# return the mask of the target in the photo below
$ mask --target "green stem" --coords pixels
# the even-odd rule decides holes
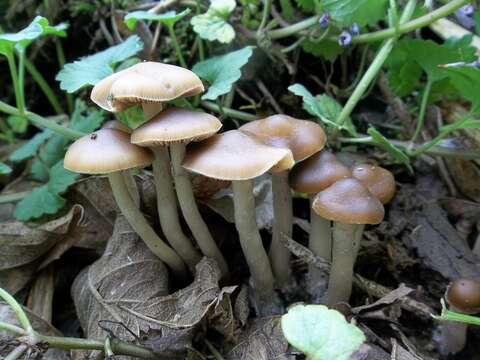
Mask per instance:
[[[27,70],[47,98],[52,107],[57,114],[63,114],[64,112],[57,98],[49,84],[46,81],[40,72],[36,68],[34,64],[27,59],[25,59],[25,66]]]
[[[263,8],[262,18],[259,26],[257,32],[257,36],[260,36],[267,23],[270,13],[271,4],[271,0],[264,0],[263,3],[264,3]]]
[[[26,109],[25,96],[24,82],[25,76],[25,50],[21,50],[20,52],[19,50],[19,56],[18,77],[18,83],[20,98],[21,103],[22,107],[20,109]]]
[[[221,110],[219,105],[209,101],[202,101],[201,104],[203,107],[214,112],[222,114],[222,113],[232,118],[245,121],[251,121],[259,119],[260,118],[255,115],[240,111],[229,108],[224,107],[222,106]]]
[[[354,44],[375,42],[382,41],[389,38],[397,36],[397,34],[404,34],[418,29],[427,26],[441,18],[445,17],[453,13],[460,8],[470,2],[470,0],[453,0],[441,7],[425,15],[403,24],[397,28],[393,27],[378,31],[364,34],[353,37],[352,41]],[[270,31],[268,36],[272,39],[278,39],[299,34],[301,32],[317,24],[320,16],[313,16],[297,23],[281,29]],[[334,36],[329,39],[335,41],[338,39]]]
[[[7,58],[9,68],[13,84],[16,102],[16,104],[20,114],[23,114],[25,109],[24,108],[21,99],[21,94],[19,86],[18,76],[17,69],[15,62],[14,54],[10,54],[6,56]]]
[[[170,37],[176,53],[177,58],[179,62],[182,67],[187,68],[187,65],[180,47],[179,43],[178,43],[175,31],[173,25],[171,25],[167,27],[169,32]]]
[[[55,38],[55,43],[57,58],[58,63],[60,68],[63,68],[65,64],[65,56],[63,48],[61,42],[59,38]],[[67,100],[67,104],[68,110],[70,114],[73,112],[73,98],[71,94],[69,93],[68,92],[66,96]]]
[[[28,349],[28,346],[24,344],[22,344],[18,346],[6,356],[3,360],[16,360],[20,358]]]
[[[19,303],[15,299],[15,298],[2,288],[0,288],[0,296],[12,309],[14,311],[17,318],[24,330],[26,335],[30,336],[34,334],[33,328],[25,312]]]
[[[31,191],[23,191],[25,192],[21,192],[9,194],[0,195],[0,204],[7,203],[16,202],[21,200],[27,196],[30,192]]]
[[[467,315],[451,311],[452,310],[444,309],[441,315],[439,316],[434,316],[432,315],[433,318],[437,320],[448,321],[459,322],[477,326],[480,326],[480,317],[470,316],[472,315]]]
[[[428,78],[424,91],[422,98],[420,110],[415,131],[411,140],[412,144],[416,142],[416,141],[420,135],[424,125],[426,111],[428,103],[428,101],[431,91],[433,82],[429,79]]]

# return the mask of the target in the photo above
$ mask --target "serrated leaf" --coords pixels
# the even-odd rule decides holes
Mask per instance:
[[[366,339],[362,331],[357,327],[347,322],[344,316],[338,311],[329,309],[323,305],[296,305],[288,310],[288,313],[282,316],[281,323],[282,330],[287,340],[291,345],[304,353],[309,359],[316,360],[348,360],[355,351],[357,351]]]
[[[396,95],[401,96],[406,96],[412,93],[418,85],[420,78],[422,74],[422,70],[420,66],[416,63],[411,61],[407,61],[402,64],[398,64],[395,70],[389,71],[388,75],[389,85],[392,90]]]
[[[60,194],[66,191],[69,186],[74,184],[76,180],[79,176],[79,174],[70,171],[64,168],[63,160],[61,160],[51,168],[49,172],[49,178],[48,187],[51,192],[56,194]]]
[[[127,38],[124,42],[97,53],[80,59],[71,63],[66,64],[60,72],[56,75],[56,80],[60,82],[60,88],[70,93],[72,93],[88,85],[94,85],[99,81],[112,74],[114,65],[127,59],[141,51],[144,45],[138,36],[134,35]]]
[[[345,26],[351,25],[355,23],[361,26],[363,26],[375,23],[386,16],[388,0],[322,0],[321,3],[323,9],[329,13],[332,19],[340,24],[340,25]]]
[[[339,55],[343,53],[344,49],[337,42],[326,39],[321,41],[317,42],[311,40],[307,40],[302,43],[302,47],[305,52],[309,53],[318,57],[322,57],[329,61],[334,61]]]
[[[233,85],[241,76],[241,69],[248,61],[253,52],[252,47],[248,46],[241,49],[224,55],[211,58],[197,64],[193,67],[192,71],[196,73],[199,77],[210,83],[208,90],[201,98],[205,100],[214,100],[230,91]]]
[[[17,162],[22,161],[30,157],[34,156],[37,152],[39,147],[47,140],[54,135],[53,131],[49,130],[50,129],[45,129],[45,130],[37,134],[33,137],[26,143],[12,153],[9,158],[12,161]]]
[[[471,67],[461,67],[457,68],[450,68],[444,69],[444,73],[448,76],[451,82],[461,96],[471,102],[472,106],[472,112],[480,112],[480,69],[475,68]]]
[[[136,25],[139,20],[144,20],[160,22],[168,26],[173,26],[176,22],[180,20],[186,16],[191,12],[188,8],[177,14],[176,11],[170,11],[160,14],[158,14],[146,11],[136,11],[129,13],[125,16],[124,21],[128,28],[131,30],[135,29]]]
[[[197,15],[191,19],[191,23],[195,32],[202,38],[210,41],[214,41],[216,40],[222,43],[229,43],[235,38],[235,32],[232,26],[227,21],[229,16],[236,6],[235,0],[211,0],[209,8],[206,13]]]
[[[3,175],[11,173],[12,171],[11,167],[6,164],[5,163],[0,161],[0,174]]]
[[[379,132],[373,127],[370,127],[367,132],[372,138],[376,144],[380,146],[393,156],[396,160],[405,165],[410,172],[413,173],[413,169],[410,163],[410,158],[401,150],[393,144]]]
[[[43,185],[34,189],[23,199],[16,206],[14,213],[14,217],[19,220],[25,221],[38,218],[46,214],[54,214],[64,206],[66,202],[62,197],[50,191],[47,185]]]

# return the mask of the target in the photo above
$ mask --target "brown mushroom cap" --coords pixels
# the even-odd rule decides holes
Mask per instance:
[[[317,214],[325,218],[330,220],[348,224],[378,224],[383,220],[384,214],[384,207],[376,197],[372,195],[364,185],[359,180],[352,178],[345,178],[336,182],[326,189],[318,193],[314,199],[312,207]]]
[[[171,143],[197,141],[210,137],[214,134],[221,128],[222,124],[215,116],[202,112],[191,111],[183,108],[171,108],[153,117],[151,120],[134,130],[131,137],[131,142],[140,146],[152,146],[163,145]]]
[[[274,115],[261,120],[252,121],[240,127],[239,130],[253,134],[266,144],[275,147],[291,149],[295,162],[301,161],[311,156],[322,149],[326,142],[326,136],[322,128],[316,123],[312,121],[301,120],[285,115]]]
[[[445,297],[448,304],[458,311],[467,314],[474,314],[480,312],[480,282],[468,279],[458,279],[450,284],[447,289]]]
[[[375,196],[384,204],[390,202],[394,195],[396,186],[393,174],[389,171],[379,166],[368,164],[360,164],[352,167],[352,175],[363,183],[369,190]]]
[[[198,174],[192,174],[191,179],[190,177],[195,198],[205,200],[212,198],[216,193],[225,188],[227,188],[231,185],[230,181],[216,179],[208,177]]]
[[[68,149],[64,159],[64,167],[69,170],[74,172],[88,174],[106,174],[118,171],[149,165],[153,161],[153,156],[149,150],[139,147],[130,143],[130,135],[122,131],[111,129],[101,129],[91,134],[86,135],[75,141]]]
[[[245,180],[252,179],[263,174],[275,166],[282,168],[289,168],[293,162],[293,157],[291,151],[285,148],[276,148],[264,144],[257,139],[237,130],[232,130],[221,134],[217,134],[201,142],[191,144],[187,152],[183,165],[188,170],[209,177],[224,180]]]
[[[154,62],[141,62],[126,69],[113,74],[102,80],[94,86],[91,96],[92,101],[105,110],[115,112],[124,110],[134,105],[145,102],[166,102],[181,97],[193,96],[204,91],[203,84],[196,74],[187,69],[172,65]]]
[[[104,123],[101,128],[104,129],[113,129],[117,130],[130,134],[132,133],[132,130],[127,126],[121,122],[117,120],[111,120]]]
[[[312,194],[317,193],[327,188],[340,179],[347,177],[351,177],[351,170],[339,161],[337,159],[331,152],[326,151],[322,151],[317,153],[300,163],[294,166],[289,175],[290,186],[296,191],[301,193]]]

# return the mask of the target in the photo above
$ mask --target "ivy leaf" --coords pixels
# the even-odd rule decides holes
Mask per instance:
[[[23,199],[18,203],[13,214],[16,219],[23,221],[25,221],[38,218],[46,214],[54,214],[64,206],[66,202],[66,200],[57,194],[52,193],[49,189],[47,185],[43,185],[34,189]]]
[[[60,82],[60,88],[70,93],[72,93],[88,85],[95,85],[97,82],[114,73],[113,67],[115,64],[123,61],[131,57],[139,52],[143,49],[143,44],[138,36],[134,35],[127,38],[124,42],[97,53],[80,59],[71,63],[66,64],[60,72],[56,75],[56,80]]]
[[[462,67],[458,68],[449,68],[445,69],[445,74],[449,76],[451,82],[461,96],[471,102],[472,106],[472,112],[480,112],[480,70],[476,68],[468,67]]]
[[[33,137],[26,143],[16,150],[10,155],[9,159],[14,162],[19,162],[27,159],[33,156],[37,153],[39,147],[47,140],[55,134],[49,129],[45,129],[45,130],[37,134]]]
[[[49,180],[47,184],[48,188],[52,193],[59,194],[65,192],[70,185],[74,184],[76,180],[79,176],[79,174],[70,171],[64,168],[63,159],[62,159],[50,169],[49,174]]]
[[[398,161],[406,166],[410,173],[414,173],[410,163],[410,158],[401,150],[393,144],[379,132],[373,127],[370,127],[367,132],[372,138],[376,144],[384,149],[389,153]]]
[[[288,313],[282,316],[281,321],[282,330],[286,339],[291,345],[304,353],[309,359],[316,360],[346,360],[350,359],[352,354],[359,349],[366,339],[362,331],[354,325],[347,322],[344,316],[338,311],[329,309],[323,305],[297,305],[288,309]]]
[[[197,15],[191,19],[191,23],[195,32],[202,38],[211,41],[217,40],[222,43],[229,43],[235,38],[235,32],[232,26],[227,22],[228,16],[232,13],[236,6],[235,0],[211,0],[209,8],[206,13]]]
[[[205,100],[214,100],[230,91],[233,85],[241,76],[241,68],[247,63],[253,52],[252,47],[248,46],[239,50],[228,53],[224,55],[211,58],[197,64],[193,67],[192,71],[200,77],[210,83],[208,90],[201,98]]]
[[[174,11],[169,11],[161,14],[157,14],[146,11],[136,11],[129,13],[125,16],[124,21],[128,28],[131,30],[135,29],[136,25],[139,20],[144,20],[160,22],[168,26],[169,27],[174,26],[175,23],[180,20],[186,16],[191,12],[188,8],[178,14]]]
[[[11,173],[12,171],[11,167],[6,164],[5,163],[0,161],[0,174],[3,175]]]
[[[334,21],[338,23],[342,26],[348,26],[355,23],[362,27],[363,26],[376,23],[386,15],[388,0],[322,0],[321,5],[324,11],[328,12]]]
[[[302,43],[302,47],[304,51],[318,57],[322,57],[331,62],[335,60],[339,55],[343,53],[344,49],[337,42],[326,39],[321,41],[317,42],[311,40],[307,40]]]

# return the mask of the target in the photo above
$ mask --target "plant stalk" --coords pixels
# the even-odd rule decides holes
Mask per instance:
[[[180,225],[177,204],[177,200],[173,184],[170,161],[168,153],[168,148],[164,146],[161,146],[152,148],[155,157],[152,165],[157,196],[157,207],[161,226],[167,240],[189,267],[193,273],[196,264],[200,261],[201,257],[194,247],[189,239],[184,233]]]
[[[6,56],[11,76],[14,89],[16,103],[18,111],[20,114],[24,114],[25,109],[22,101],[20,87],[18,74],[14,56],[13,53]]]
[[[184,57],[177,39],[175,31],[173,26],[171,26],[173,25],[167,26],[171,40],[175,50],[177,58],[179,62],[182,67],[187,68],[187,64]]]
[[[428,102],[429,97],[432,89],[433,82],[429,79],[426,84],[422,98],[420,110],[419,115],[417,121],[416,128],[412,138],[411,141],[412,144],[416,142],[416,141],[420,135],[424,125],[425,118]]]
[[[196,202],[189,175],[185,169],[181,165],[185,156],[186,148],[185,143],[175,143],[170,145],[171,160],[173,168],[173,173],[176,193],[181,210],[185,220],[189,227],[199,247],[204,255],[213,259],[217,262],[223,276],[228,275],[228,266],[221,252],[213,238],[206,224],[201,215]]]
[[[211,111],[213,111],[217,113],[220,113],[232,118],[239,119],[237,120],[251,121],[259,119],[259,117],[255,115],[240,111],[224,107],[220,107],[219,105],[209,101],[202,101],[201,104],[203,107]]]
[[[154,231],[136,205],[127,190],[122,172],[116,172],[108,175],[113,194],[118,205],[122,213],[135,231],[145,243],[149,249],[171,268],[175,274],[183,279],[187,276],[186,268],[183,262],[176,252],[169,247]]]

